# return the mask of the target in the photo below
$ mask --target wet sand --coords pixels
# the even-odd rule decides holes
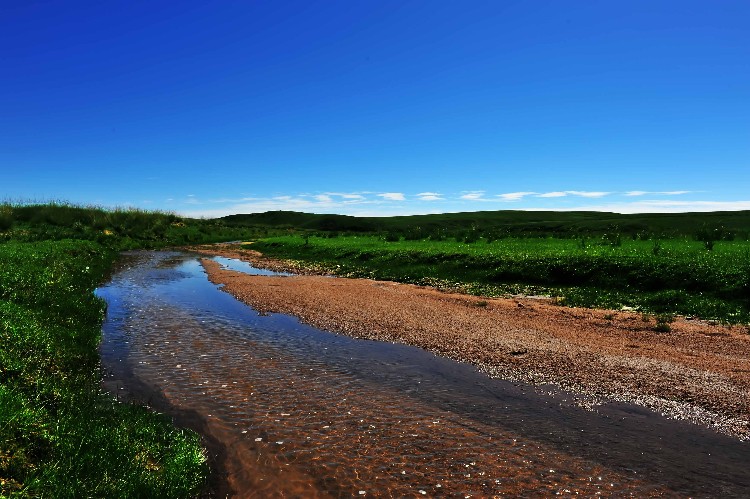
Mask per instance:
[[[750,439],[750,337],[744,327],[727,327],[679,317],[671,326],[671,332],[655,332],[653,319],[647,323],[638,313],[562,307],[549,301],[527,298],[490,299],[445,292],[419,286],[362,279],[331,278],[317,275],[299,275],[291,277],[255,276],[223,269],[215,260],[201,260],[211,282],[224,285],[223,289],[261,312],[276,312],[292,315],[313,326],[349,336],[410,344],[459,361],[473,364],[492,376],[544,385],[549,383],[578,394],[580,405],[592,407],[603,401],[617,400],[639,404],[671,417],[705,425],[742,439]],[[301,271],[302,266],[269,259],[253,251],[236,249],[229,246],[204,246],[191,249],[207,254],[243,259],[256,266],[281,270]]]

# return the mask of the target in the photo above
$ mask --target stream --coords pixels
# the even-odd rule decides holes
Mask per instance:
[[[209,282],[195,253],[140,251],[125,253],[109,281],[95,292],[109,304],[100,351],[105,373],[105,386],[123,400],[137,400],[173,417],[177,423],[201,432],[217,474],[214,495],[245,497],[404,497],[583,494],[651,496],[742,497],[750,491],[750,445],[693,424],[670,420],[640,407],[614,402],[585,410],[575,396],[552,387],[537,387],[490,378],[473,368],[410,346],[349,338],[312,328],[287,315],[262,315]],[[277,275],[242,262],[216,257],[217,261],[233,271]]]

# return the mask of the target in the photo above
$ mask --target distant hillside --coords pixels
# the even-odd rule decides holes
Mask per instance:
[[[718,231],[725,236],[737,236],[746,238],[750,229],[750,211],[661,214],[625,214],[585,211],[568,212],[546,211],[522,211],[505,210],[388,217],[358,217],[329,214],[315,214],[287,211],[272,211],[263,213],[230,215],[219,219],[229,226],[262,226],[325,231],[399,233],[418,232],[426,237],[437,232],[452,234],[462,231],[475,230],[484,233],[499,233],[511,235],[547,235],[570,236],[585,234],[595,235],[610,232],[636,235],[640,234],[666,237],[691,236],[700,230]]]

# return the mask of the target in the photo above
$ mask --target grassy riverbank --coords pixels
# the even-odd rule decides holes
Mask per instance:
[[[101,375],[97,350],[105,304],[91,293],[108,271],[116,254],[96,242],[67,240],[30,243],[8,242],[0,247],[0,412],[0,495],[24,497],[184,497],[196,494],[204,484],[208,468],[197,434],[176,429],[168,419],[138,406],[118,402],[100,388]]]
[[[250,228],[227,228],[212,221],[185,219],[166,213],[131,210],[107,210],[63,204],[35,205],[0,205],[0,497],[189,497],[197,495],[206,484],[208,467],[198,434],[176,428],[169,418],[132,404],[119,402],[101,388],[102,375],[98,351],[105,304],[93,295],[93,289],[103,281],[120,249],[169,246],[195,241],[222,241],[263,234]]]
[[[130,208],[109,210],[96,207],[79,206],[65,203],[35,204],[5,204],[0,204],[0,243],[10,241],[33,242],[37,241],[70,239],[95,241],[110,248],[127,249],[146,247],[154,248],[234,240],[244,240],[274,234],[273,228],[249,226],[229,227],[222,220],[184,218],[168,212],[150,211]]]
[[[285,236],[264,239],[251,246],[268,256],[299,260],[324,267],[337,273],[422,284],[461,288],[473,294],[492,296],[508,294],[550,294],[571,305],[608,308],[633,307],[650,313],[687,315],[730,322],[750,322],[750,244],[746,241],[717,241],[709,246],[703,241],[680,239],[647,241],[604,237],[584,239],[506,238],[489,242],[482,239],[469,243],[452,240],[387,241],[380,237],[370,236],[323,238],[316,237]]]

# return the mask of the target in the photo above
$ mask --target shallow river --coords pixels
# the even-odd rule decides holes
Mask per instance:
[[[195,254],[176,252],[138,252],[125,255],[110,281],[96,292],[109,303],[100,355],[107,373],[106,386],[121,397],[140,400],[204,434],[221,479],[213,485],[219,495],[233,494],[239,497],[391,497],[586,494],[618,495],[745,496],[750,492],[750,445],[687,423],[671,421],[642,408],[621,404],[609,404],[585,411],[571,394],[488,378],[470,366],[444,359],[413,347],[350,338],[321,331],[280,314],[261,315],[209,282]],[[222,263],[238,271],[264,273],[245,263],[217,258]]]

